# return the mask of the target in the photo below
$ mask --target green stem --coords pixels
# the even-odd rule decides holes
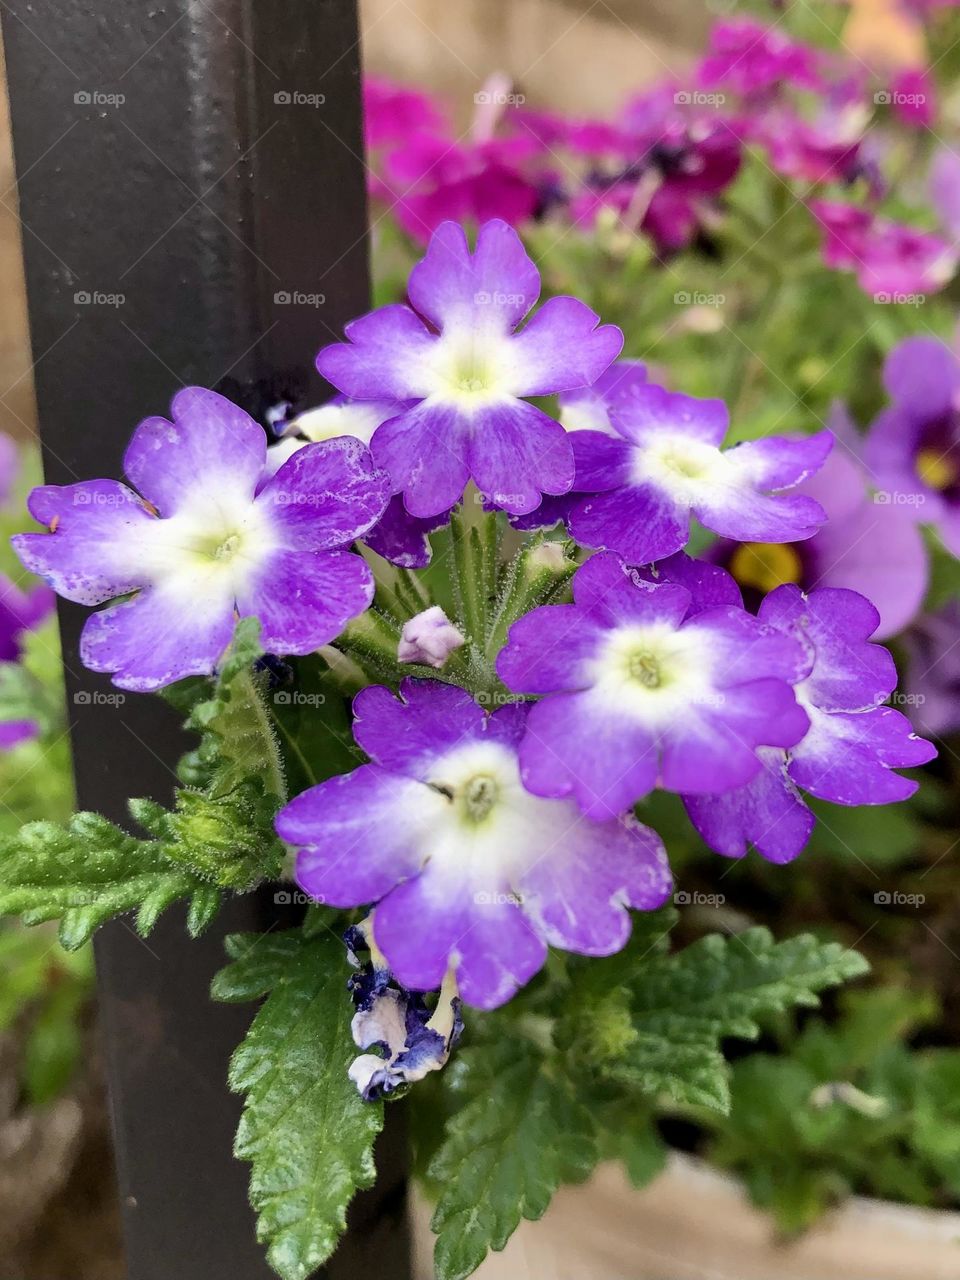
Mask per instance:
[[[235,677],[232,696],[242,698],[253,708],[257,731],[263,742],[265,756],[268,762],[266,785],[269,792],[277,796],[281,802],[286,802],[287,790],[282,757],[274,727],[276,722],[269,712],[253,675],[252,671],[246,671]]]

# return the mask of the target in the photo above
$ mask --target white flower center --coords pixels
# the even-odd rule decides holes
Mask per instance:
[[[686,706],[712,697],[712,662],[701,635],[672,628],[669,624],[655,623],[642,626],[625,626],[610,632],[603,648],[588,665],[586,672],[593,694],[612,713],[628,713],[655,728],[667,723]]]
[[[689,505],[705,497],[715,496],[718,489],[742,486],[742,478],[717,446],[683,436],[663,432],[638,450],[634,470],[634,479],[639,483],[653,483],[665,490],[677,501]]]
[[[456,404],[459,409],[468,411],[512,395],[514,382],[508,335],[492,328],[472,330],[456,330],[445,332],[435,346],[432,361],[433,396],[439,401]]]

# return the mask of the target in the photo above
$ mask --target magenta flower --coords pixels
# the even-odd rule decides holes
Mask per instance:
[[[546,696],[532,707],[519,754],[524,785],[541,796],[574,796],[582,810],[594,820],[613,818],[657,786],[679,792],[714,793],[743,785],[759,772],[758,746],[790,746],[805,734],[808,719],[795,700],[790,685],[804,674],[805,653],[796,641],[763,624],[740,607],[723,603],[694,615],[695,594],[685,585],[649,582],[629,571],[615,554],[594,555],[574,576],[574,605],[544,606],[515,622],[497,662],[497,672],[511,691]]]
[[[572,506],[568,522],[571,535],[585,546],[616,550],[627,562],[638,566],[670,555],[686,546],[691,515],[715,533],[741,541],[791,542],[810,537],[825,519],[822,508],[811,497],[783,494],[816,472],[832,446],[829,431],[810,437],[772,437],[721,450],[729,422],[726,406],[720,400],[701,400],[670,392],[652,383],[633,378],[621,382],[606,395],[609,429],[577,431],[570,436],[576,461],[575,491],[591,495]]]
[[[881,301],[896,302],[901,296],[937,292],[953,277],[957,262],[956,248],[939,236],[880,218],[867,209],[836,201],[814,200],[809,206],[824,232],[824,260],[830,268],[855,272],[861,288]]]
[[[87,618],[81,640],[80,657],[90,669],[112,673],[118,687],[143,691],[156,689],[191,674],[211,674],[231,640],[236,617],[258,616],[264,647],[276,653],[307,654],[335,638],[350,619],[368,608],[373,596],[373,576],[363,560],[346,549],[382,515],[389,493],[388,478],[374,467],[368,449],[348,437],[298,450],[264,485],[266,438],[262,429],[232,402],[201,388],[186,388],[173,397],[173,421],[148,417],[135,431],[124,457],[124,471],[140,493],[113,479],[35,488],[28,509],[49,532],[17,535],[12,542],[25,566],[45,579],[57,593],[79,604],[94,605],[135,594]]]
[[[720,795],[684,797],[688,815],[708,846],[727,856],[742,857],[751,843],[769,861],[784,862],[796,857],[808,840],[815,821],[800,795],[801,790],[833,803],[845,805],[883,804],[904,799],[915,791],[917,784],[893,771],[926,763],[937,754],[932,745],[916,735],[906,717],[883,703],[897,684],[894,662],[885,648],[868,642],[880,618],[871,604],[853,591],[825,588],[806,594],[789,584],[774,591],[761,605],[760,621],[803,646],[806,651],[806,675],[795,687],[796,699],[809,718],[809,731],[786,752],[764,751],[762,768],[746,786]]]
[[[544,494],[562,494],[572,486],[574,469],[571,444],[561,425],[523,398],[551,394],[595,381],[619,354],[623,339],[619,328],[603,325],[586,305],[570,297],[552,297],[518,330],[540,294],[540,275],[515,232],[504,222],[494,221],[482,226],[472,255],[463,229],[445,222],[433,236],[427,254],[411,273],[408,291],[411,306],[390,304],[347,325],[347,343],[324,347],[316,361],[321,374],[351,398],[410,400],[415,405],[382,425],[373,435],[371,447],[376,463],[387,470],[409,513],[422,518],[437,515],[457,502],[471,477],[490,503],[518,515],[535,509]]]
[[[960,556],[960,362],[951,350],[936,338],[908,337],[890,352],[884,368],[884,384],[893,403],[880,413],[867,434],[863,454],[881,498],[912,516],[915,521],[933,525],[949,551]]]
[[[434,100],[428,94],[394,82],[382,77],[367,74],[363,78],[362,92],[366,149],[372,151],[391,144],[405,145],[414,134],[439,132],[447,126],[445,115]]]
[[[819,50],[794,40],[778,27],[769,27],[749,19],[716,22],[711,29],[708,50],[697,71],[697,82],[702,89],[726,89],[735,94],[754,98],[767,96],[787,86],[816,91],[822,87],[822,56]]]
[[[355,699],[355,738],[373,762],[313,787],[290,802],[276,818],[279,836],[297,850],[296,878],[306,892],[334,907],[376,904],[373,919],[376,943],[402,987],[434,991],[452,967],[464,1002],[487,1010],[505,1002],[542,967],[549,945],[590,955],[607,955],[622,948],[631,932],[627,907],[654,909],[671,893],[671,879],[663,846],[656,834],[629,817],[601,824],[584,819],[569,800],[547,800],[531,794],[521,783],[517,754],[527,717],[527,707],[516,703],[487,716],[465,690],[437,682],[406,680],[399,701],[384,687],[365,688]]]

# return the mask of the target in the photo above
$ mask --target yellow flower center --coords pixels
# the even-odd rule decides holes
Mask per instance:
[[[730,572],[741,585],[768,593],[784,583],[798,583],[802,576],[802,561],[791,545],[748,542],[738,546],[729,563]]]
[[[945,491],[958,480],[958,466],[949,453],[936,448],[927,447],[919,451],[916,458],[916,472],[921,481],[930,488],[939,491]]]

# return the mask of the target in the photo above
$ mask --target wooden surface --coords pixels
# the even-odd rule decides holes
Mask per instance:
[[[690,1158],[674,1155],[665,1173],[643,1192],[632,1191],[618,1165],[602,1166],[587,1186],[560,1190],[541,1222],[523,1222],[502,1254],[491,1254],[475,1275],[475,1280],[956,1280],[960,1273],[960,1214],[924,1210],[859,1198],[850,1200],[797,1242],[786,1246],[775,1241],[770,1218],[752,1207],[738,1184]],[[415,1280],[433,1280],[428,1208],[416,1200],[412,1208],[415,1248]]]

